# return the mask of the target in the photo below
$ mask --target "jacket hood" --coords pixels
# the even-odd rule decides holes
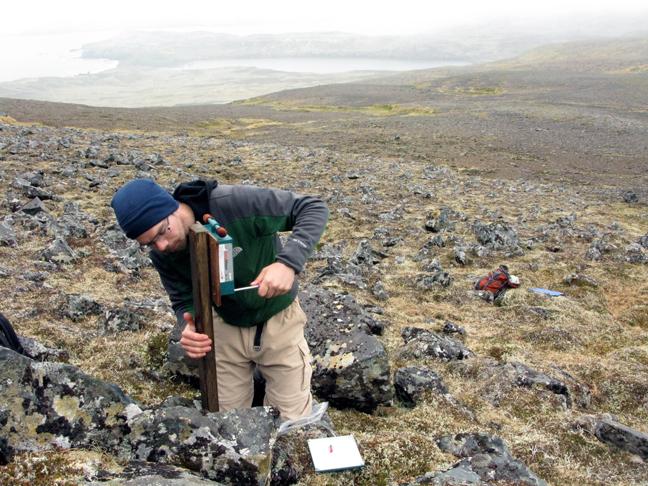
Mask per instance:
[[[197,180],[180,184],[175,190],[173,194],[173,198],[180,202],[187,204],[192,209],[195,219],[201,222],[203,215],[210,212],[209,207],[209,198],[212,191],[218,184],[216,180],[208,181]]]

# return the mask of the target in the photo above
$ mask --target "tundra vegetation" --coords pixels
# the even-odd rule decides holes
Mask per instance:
[[[331,209],[330,223],[301,281],[352,297],[382,324],[381,335],[395,382],[400,370],[424,368],[435,385],[406,397],[406,390],[370,412],[334,406],[328,411],[338,434],[354,434],[367,465],[361,470],[320,476],[307,467],[301,484],[406,484],[428,473],[449,470],[459,459],[442,438],[468,432],[500,437],[513,457],[550,484],[639,484],[648,482],[647,449],[625,450],[601,441],[602,422],[620,423],[644,437],[648,430],[648,164],[646,154],[648,84],[645,43],[617,44],[613,58],[601,46],[581,45],[538,51],[508,62],[472,68],[420,72],[361,83],[294,90],[225,106],[123,110],[0,99],[0,143],[1,174],[0,285],[5,312],[20,334],[67,353],[67,361],[87,374],[115,384],[144,406],[156,406],[170,395],[196,398],[195,388],[164,375],[167,336],[175,323],[153,268],[118,259],[104,238],[116,222],[108,203],[117,186],[134,177],[150,176],[166,187],[194,178],[276,187],[322,196]],[[64,449],[41,452],[17,452],[9,464],[0,467],[0,484],[71,484],[121,470],[123,463],[99,450]],[[522,283],[492,303],[473,290],[474,281],[504,262]],[[71,314],[70,298],[84,294],[101,308]],[[51,249],[68,216],[76,223],[65,237],[66,249]],[[110,313],[134,304],[139,321]],[[528,291],[537,286],[565,294],[555,298]],[[23,208],[38,196],[43,209],[30,213]]]

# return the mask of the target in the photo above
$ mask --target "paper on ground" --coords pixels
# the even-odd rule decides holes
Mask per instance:
[[[323,472],[340,470],[361,467],[365,465],[358,449],[356,441],[352,435],[312,439],[308,440],[308,444],[315,469],[316,472]]]

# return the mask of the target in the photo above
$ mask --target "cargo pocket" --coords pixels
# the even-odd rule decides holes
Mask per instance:
[[[301,388],[302,391],[309,389],[310,387],[312,375],[311,354],[309,350],[308,345],[304,339],[298,345],[298,346],[303,364],[303,368]]]
[[[306,324],[307,321],[307,317],[300,304],[299,305],[299,300],[297,297],[292,304],[294,308],[295,314],[295,319],[298,320],[301,325],[302,328],[304,328]]]

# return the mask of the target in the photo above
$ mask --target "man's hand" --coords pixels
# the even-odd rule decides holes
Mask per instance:
[[[270,298],[285,294],[291,290],[295,277],[295,271],[290,267],[280,262],[276,262],[265,267],[251,284],[259,286],[258,292],[259,296],[266,298]]]
[[[191,313],[185,312],[183,315],[186,325],[182,333],[180,343],[188,356],[195,359],[204,357],[211,349],[211,339],[205,334],[197,333],[196,330],[194,321]]]

